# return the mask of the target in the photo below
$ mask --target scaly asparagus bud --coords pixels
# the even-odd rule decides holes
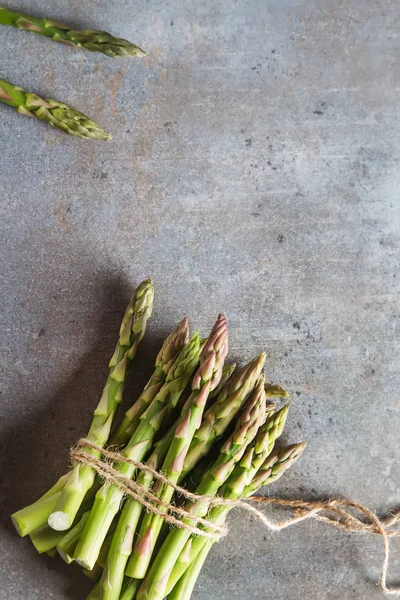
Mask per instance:
[[[82,113],[61,102],[49,99],[44,100],[35,94],[25,92],[22,88],[13,85],[3,80],[0,80],[0,101],[13,107],[21,114],[35,117],[48,123],[52,126],[62,130],[70,135],[88,139],[103,140],[109,141],[111,138],[110,134],[104,130],[96,123]]]
[[[69,26],[53,20],[43,18],[39,19],[24,15],[21,13],[9,11],[4,8],[0,7],[0,23],[6,25],[30,32],[45,36],[56,42],[85,49],[94,52],[100,52],[112,58],[121,57],[143,57],[147,54],[139,47],[124,39],[113,36],[104,31],[88,30],[73,30]]]

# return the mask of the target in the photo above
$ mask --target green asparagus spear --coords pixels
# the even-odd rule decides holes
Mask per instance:
[[[0,7],[0,24],[11,26],[23,30],[46,36],[54,41],[96,52],[101,52],[112,58],[119,57],[142,57],[147,54],[139,47],[124,39],[115,37],[103,31],[89,30],[73,30],[68,26],[58,22],[44,18],[38,19],[5,9]]]
[[[173,409],[187,385],[199,359],[200,347],[200,338],[197,331],[189,343],[182,349],[169,372],[165,383],[141,418],[139,425],[122,453],[127,458],[140,461],[144,459],[151,448],[155,436],[161,425],[163,417]],[[93,568],[98,556],[102,544],[114,517],[119,509],[123,493],[117,485],[105,483],[97,493],[94,504],[87,524],[75,552],[74,559],[85,568]],[[135,473],[135,468],[129,463],[119,463],[115,466],[126,478],[132,478]]]
[[[265,394],[262,380],[260,381],[253,395],[240,415],[233,433],[221,449],[219,457],[211,468],[204,474],[196,491],[197,495],[214,496],[231,474],[237,462],[240,461],[247,447],[252,441],[265,417]],[[181,528],[174,528],[168,535],[157,554],[137,594],[137,600],[161,600],[165,595],[165,591],[170,573],[174,565],[191,534],[188,530]],[[185,518],[184,523],[194,526],[196,522],[195,517],[204,517],[208,510],[208,501],[203,501],[187,502],[186,507],[195,519]]]
[[[35,117],[48,123],[52,126],[58,128],[71,135],[87,139],[103,140],[107,141],[111,139],[110,134],[104,130],[96,123],[82,113],[61,102],[49,99],[45,100],[33,93],[26,92],[18,86],[15,86],[3,80],[0,80],[0,101],[13,107],[21,114]]]
[[[172,483],[177,483],[181,476],[184,469],[186,456],[195,432],[202,421],[203,414],[210,390],[214,389],[221,379],[222,369],[228,349],[226,318],[220,315],[202,352],[200,366],[192,381],[192,393],[188,401],[187,414],[181,418],[177,428],[166,458],[162,466],[162,471]],[[145,576],[163,521],[163,516],[149,513],[144,515],[138,539],[133,550],[130,563],[134,568],[132,573],[129,568],[127,574],[134,578],[141,579]],[[158,481],[152,490],[167,504],[171,501],[174,491],[172,487],[163,485]],[[110,596],[109,600],[119,600]]]
[[[94,413],[94,417],[87,436],[90,441],[99,446],[104,446],[108,440],[113,420],[117,409],[122,400],[123,391],[131,361],[135,357],[138,346],[144,335],[147,323],[152,311],[154,289],[151,280],[146,280],[137,288],[125,313],[120,330],[119,339],[113,355],[109,364],[110,372],[102,396]],[[74,467],[70,477],[66,483],[54,511],[49,515],[48,523],[54,529],[62,531],[68,529],[74,520],[76,515],[87,492],[93,484],[95,477],[95,471],[89,466],[77,463]],[[98,452],[86,448],[87,453],[99,456]]]

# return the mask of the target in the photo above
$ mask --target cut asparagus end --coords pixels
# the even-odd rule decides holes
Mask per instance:
[[[70,518],[65,512],[59,511],[55,511],[49,516],[48,521],[49,526],[53,529],[57,531],[64,531],[70,528],[72,524],[72,520]]]
[[[19,535],[23,537],[28,534],[25,530],[24,524],[23,522],[18,520],[18,513],[14,513],[11,517],[12,522]]]

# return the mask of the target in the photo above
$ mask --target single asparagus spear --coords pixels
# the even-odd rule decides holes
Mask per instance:
[[[0,24],[11,26],[23,30],[46,36],[54,41],[96,52],[101,52],[112,58],[119,57],[143,57],[147,54],[139,47],[124,39],[115,37],[108,33],[103,31],[89,30],[73,30],[68,26],[53,20],[45,19],[38,19],[15,12],[10,11],[0,7]]]
[[[0,101],[13,107],[21,114],[35,117],[48,123],[52,126],[58,128],[71,135],[87,139],[103,140],[107,141],[111,139],[110,134],[104,130],[96,123],[82,113],[61,102],[49,99],[45,100],[33,93],[26,92],[18,86],[15,86],[3,80],[0,80]]]
[[[62,544],[66,535],[63,531],[57,531],[53,529],[46,523],[31,533],[30,538],[37,551],[42,553],[57,547]],[[69,535],[75,530],[82,531],[83,527],[80,523],[85,514],[92,505],[94,497],[93,488],[91,488],[85,498],[78,512],[72,527],[68,532],[67,535]],[[76,539],[75,546],[79,538],[79,534]],[[65,562],[71,562],[71,560]]]
[[[200,365],[192,380],[192,391],[185,408],[175,427],[174,434],[165,459],[162,465],[162,471],[171,482],[176,483],[182,471],[186,455],[195,431],[202,419],[203,413],[210,391],[216,388],[220,381],[224,362],[228,349],[226,318],[220,314],[200,355]],[[133,538],[137,521],[137,510],[141,508],[140,503],[129,498],[123,508],[112,543],[105,568],[99,584],[102,588],[102,600],[118,600],[121,590],[126,563],[131,553]],[[139,535],[139,540],[135,547],[133,555],[136,559],[136,571],[146,572],[155,544],[164,521],[162,516],[148,513],[144,515]],[[164,502],[169,503],[175,491],[172,487],[156,482],[152,491]],[[133,574],[136,579],[144,578],[142,574]],[[130,522],[132,513],[134,517],[134,523]],[[128,575],[133,577],[129,571]]]
[[[289,406],[287,405],[269,417],[259,430],[256,437],[245,453],[242,459],[236,466],[232,474],[219,492],[222,497],[234,500],[238,499],[242,494],[246,484],[250,482],[272,451],[275,441],[282,433],[286,420]],[[166,591],[167,595],[173,588],[208,540],[208,538],[192,535],[186,544],[170,575]],[[208,516],[209,521],[220,523],[224,521],[227,510],[226,506],[217,506],[212,508]]]
[[[200,338],[197,331],[189,343],[182,349],[169,372],[165,383],[141,418],[139,425],[122,453],[126,457],[132,460],[140,461],[144,459],[151,448],[155,436],[161,425],[163,417],[173,409],[187,385],[199,359],[200,347]],[[113,519],[119,509],[123,494],[120,488],[113,484],[105,483],[97,493],[89,519],[74,554],[74,558],[82,567],[90,569],[94,566],[103,542]],[[129,463],[119,463],[115,466],[126,478],[132,478],[135,473],[135,468]]]
[[[234,432],[222,447],[218,458],[212,467],[204,474],[196,491],[197,495],[214,496],[231,474],[237,462],[240,461],[247,447],[252,441],[265,417],[265,396],[263,382],[259,381],[254,393],[242,412],[239,416]],[[137,600],[160,600],[164,598],[169,576],[174,565],[191,534],[188,530],[181,528],[176,528],[171,530],[157,554],[137,594]],[[204,517],[208,511],[208,501],[203,501],[187,502],[186,508],[193,516],[195,520],[187,518],[183,522],[192,526],[196,524],[196,517]]]
[[[121,326],[118,343],[109,364],[110,372],[99,403],[94,413],[94,417],[87,436],[90,441],[99,446],[104,446],[108,440],[113,420],[117,409],[122,400],[123,391],[131,362],[135,356],[138,346],[144,335],[147,323],[152,311],[154,290],[151,280],[146,280],[138,286],[125,313]],[[90,466],[77,463],[74,468],[62,491],[54,511],[49,515],[48,522],[53,529],[62,531],[68,529],[72,524],[87,492],[93,484],[96,473]],[[99,456],[98,452],[85,448],[85,452]]]
[[[141,416],[149,406],[164,383],[173,361],[189,339],[189,323],[187,318],[185,317],[165,340],[157,356],[155,364],[155,369],[144,389],[137,400],[125,414],[124,418],[114,435],[111,436],[110,445],[114,445],[121,446],[127,443],[137,427]]]
[[[52,488],[51,488],[35,502],[14,513],[11,517],[13,523],[20,536],[24,536],[40,528],[47,520],[49,514],[55,507],[62,490],[71,473],[70,471],[60,478]]]

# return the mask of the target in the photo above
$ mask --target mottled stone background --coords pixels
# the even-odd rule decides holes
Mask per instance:
[[[132,380],[130,397],[149,373],[160,340],[185,313],[205,333],[220,310],[227,313],[231,330],[231,357],[244,361],[266,348],[268,377],[292,391],[292,405],[285,440],[309,442],[303,460],[270,491],[290,497],[349,496],[381,511],[400,503],[399,400],[399,252],[400,8],[396,0],[159,0],[136,2],[125,0],[47,0],[9,0],[8,7],[69,22],[76,27],[106,29],[137,42],[149,51],[145,61],[116,60],[67,48],[10,28],[0,28],[1,77],[47,97],[56,97],[85,111],[113,133],[111,144],[84,142],[0,106],[1,298],[1,370],[2,510],[0,600],[83,600],[89,588],[87,579],[75,569],[36,555],[27,540],[19,539],[9,522],[8,514],[39,496],[67,466],[67,448],[89,428],[90,416],[106,376],[106,363],[114,344],[118,323],[132,286],[150,274],[156,286],[155,310]],[[382,558],[381,540],[346,534],[309,522],[273,536],[247,515],[231,515],[231,536],[213,550],[194,594],[195,600],[293,599],[298,600],[374,600],[384,597],[377,586]],[[394,580],[400,576],[400,552],[397,544],[390,573]]]

